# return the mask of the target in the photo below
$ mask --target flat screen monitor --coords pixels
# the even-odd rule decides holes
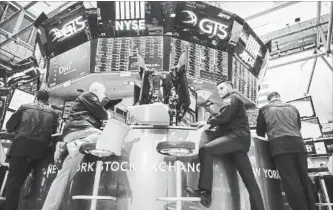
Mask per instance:
[[[302,129],[301,127],[301,132],[303,139],[313,138],[317,138],[321,136],[322,136],[321,128],[320,123],[317,117],[312,118],[304,119],[301,121]]]
[[[5,116],[2,127],[3,130],[6,130],[6,126],[7,122],[9,119],[9,118],[15,113],[11,111],[7,111],[5,115]]]
[[[290,101],[287,103],[294,105],[298,110],[300,114],[301,118],[306,118],[313,117],[315,116],[315,112],[311,96],[307,96],[307,97],[300,98],[292,101]]]
[[[17,89],[16,88],[13,94],[12,98],[9,105],[9,109],[16,110],[23,104],[33,103],[35,99],[35,96],[31,94],[21,90]]]
[[[197,102],[197,95],[196,91],[190,88],[189,87],[190,98],[191,102],[189,108],[192,110],[190,111],[196,112]]]
[[[50,88],[64,83],[84,76],[90,74],[90,58],[91,46],[89,41],[85,43],[80,45],[55,57],[51,58],[48,71],[48,84]]]

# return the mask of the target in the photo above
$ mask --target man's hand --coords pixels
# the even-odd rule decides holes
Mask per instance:
[[[87,143],[83,143],[80,148],[80,150],[79,148],[80,153],[87,154],[86,150],[87,151],[91,151],[90,150],[96,149],[96,142],[89,142]]]
[[[68,155],[67,144],[64,142],[58,142],[56,146],[56,150],[54,156],[54,162],[58,170],[61,170],[63,162]]]
[[[197,103],[200,107],[201,106],[205,105],[208,101],[209,97],[213,94],[212,93],[206,90],[200,90],[196,91],[197,93]]]

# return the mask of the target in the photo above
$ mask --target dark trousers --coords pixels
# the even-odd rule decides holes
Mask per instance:
[[[305,153],[287,153],[285,154],[279,154],[274,156],[273,158],[280,175],[282,184],[288,200],[290,207],[294,210],[316,210],[313,190],[307,173],[308,166],[307,163],[307,158]]]
[[[5,210],[17,210],[20,196],[20,190],[22,185],[32,169],[36,167],[40,161],[38,160],[40,159],[33,159],[23,156],[12,156],[9,161],[10,166],[9,169],[8,177],[6,185],[6,194],[5,192],[6,199],[5,206]]]
[[[239,143],[247,140],[250,141],[250,136],[243,136],[238,137],[233,135],[227,135],[217,138],[216,138],[202,146],[199,151],[200,167],[200,174],[198,188],[201,189],[210,191],[212,190],[213,174],[213,156],[228,156],[232,163],[238,171],[249,193],[251,206],[251,210],[264,210],[264,206],[262,198],[259,187],[256,181],[249,158],[247,154],[248,149],[243,144]],[[212,136],[204,136],[204,138],[212,138]]]

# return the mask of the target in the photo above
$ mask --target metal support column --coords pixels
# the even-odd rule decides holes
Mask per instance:
[[[23,21],[25,15],[25,11],[23,8],[18,15],[18,19],[17,20],[14,24],[15,24],[15,26],[12,32],[14,34],[18,32]]]
[[[313,67],[312,65],[311,73],[308,83],[306,94],[309,94],[310,89],[314,73],[316,66],[316,62],[317,64],[318,57],[315,57],[314,60]]]
[[[330,65],[326,58],[323,56],[321,56],[321,57],[324,62],[333,73],[333,69],[332,65]]]
[[[321,12],[321,3],[319,0],[317,3],[317,17],[316,19],[317,31],[316,46],[319,50],[320,46],[320,38],[321,38],[319,34],[319,29],[320,25],[319,27]]]
[[[292,64],[299,62],[300,62],[312,59],[313,58],[322,57],[320,56],[326,55],[326,52],[323,52],[313,55],[298,59],[284,63],[280,64],[278,64],[274,66],[269,67],[269,70],[276,68],[281,67]]]
[[[257,18],[266,14],[272,13],[273,12],[284,8],[290,6],[294,4],[300,3],[300,1],[294,1],[296,2],[291,2],[283,3],[274,7],[258,13],[244,18],[244,20],[249,21],[249,20]]]
[[[290,32],[280,35],[273,37],[268,40],[266,40],[264,41],[274,40],[288,36],[298,33],[314,28],[318,26],[318,25],[314,24],[315,25],[313,25],[303,28]],[[323,21],[325,22],[321,22],[319,25],[320,26],[327,24],[330,21]]]
[[[333,27],[333,2],[330,2],[330,9],[329,22],[328,33],[327,37],[326,52],[329,53],[331,52],[332,39]]]

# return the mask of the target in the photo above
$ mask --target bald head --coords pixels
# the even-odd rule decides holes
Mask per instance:
[[[105,97],[105,93],[106,89],[104,85],[100,83],[96,82],[95,82],[91,84],[89,88],[89,92],[93,93],[98,97],[100,101]]]

